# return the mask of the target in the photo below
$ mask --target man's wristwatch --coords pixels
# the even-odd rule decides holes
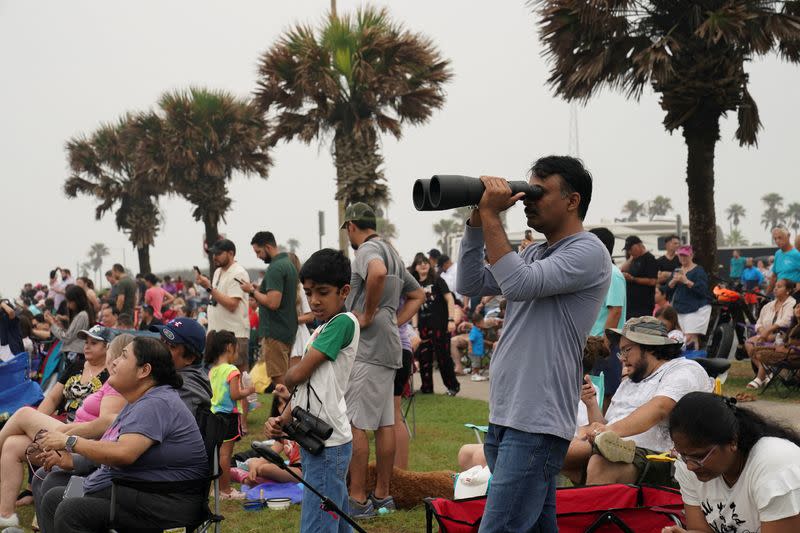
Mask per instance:
[[[71,435],[67,437],[65,445],[65,450],[69,453],[73,453],[76,444],[79,436]]]

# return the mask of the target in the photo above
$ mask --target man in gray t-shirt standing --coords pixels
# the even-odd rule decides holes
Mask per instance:
[[[345,306],[358,317],[361,333],[359,345],[345,396],[345,400],[353,434],[353,450],[350,465],[350,512],[356,519],[374,516],[380,508],[394,509],[394,502],[389,492],[395,449],[394,418],[394,381],[396,369],[402,367],[402,350],[397,323],[405,323],[414,315],[424,300],[424,294],[420,286],[405,268],[396,251],[375,232],[376,222],[374,211],[365,203],[357,203],[347,207],[343,229],[347,230],[349,239],[356,252],[352,265],[351,290]],[[369,444],[366,431],[375,431],[377,480],[374,493],[367,495],[366,490]],[[398,311],[398,304],[402,295],[406,296],[405,304]]]
[[[483,449],[493,477],[479,532],[522,531],[556,532],[556,479],[575,429],[582,374],[581,363],[585,341],[608,291],[612,266],[606,249],[597,237],[584,231],[582,223],[591,199],[592,177],[579,160],[570,157],[552,156],[539,159],[531,169],[530,184],[541,187],[544,194],[538,200],[524,199],[528,226],[546,236],[546,243],[531,244],[518,254],[511,248],[499,215],[524,197],[524,193],[513,195],[505,179],[482,176],[486,191],[469,219],[461,245],[457,283],[458,292],[468,296],[504,295],[508,301],[503,333],[492,357],[490,392],[490,423]]]

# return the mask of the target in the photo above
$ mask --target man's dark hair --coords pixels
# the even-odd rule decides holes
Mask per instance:
[[[592,176],[579,159],[568,156],[547,156],[537,160],[531,168],[531,174],[543,180],[555,174],[561,175],[561,192],[563,197],[573,193],[578,193],[580,197],[578,212],[581,221],[585,218],[592,196]]]
[[[251,245],[264,246],[268,245],[274,247],[278,247],[274,236],[272,232],[266,231],[260,231],[255,234],[251,240]]]
[[[311,255],[303,265],[299,273],[300,282],[304,283],[306,279],[312,281],[317,284],[326,284],[341,288],[350,283],[351,277],[351,264],[349,260],[341,251],[327,248],[320,250]]]
[[[615,243],[615,236],[609,229],[604,227],[596,228],[590,230],[590,232],[599,238],[601,242],[605,245],[609,252],[609,254],[613,256],[613,251]]]
[[[116,272],[123,273],[125,272],[125,270],[123,266],[121,264],[117,263],[112,266],[112,270]]]
[[[438,257],[437,262],[438,266],[440,266],[440,267],[445,264],[449,261],[451,260],[450,256],[445,254],[443,254]]]
[[[113,271],[111,270],[107,270],[109,271],[106,271],[104,275],[108,277],[108,276],[112,276],[113,275]]]
[[[681,344],[676,343],[667,345],[653,346],[641,345],[641,351],[650,351],[659,360],[672,360],[682,356],[682,348]]]
[[[664,243],[666,243],[671,241],[674,239],[678,239],[680,243],[681,241],[680,237],[676,234],[671,234],[665,238]]]
[[[438,249],[434,248],[428,252],[428,256],[433,259],[438,261],[442,254]]]
[[[117,319],[117,323],[119,327],[129,328],[133,328],[133,322],[130,314],[126,313],[120,313]]]
[[[348,221],[355,225],[358,229],[363,230],[377,230],[377,224],[375,220],[352,220]]]

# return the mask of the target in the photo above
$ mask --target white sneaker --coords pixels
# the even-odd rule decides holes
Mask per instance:
[[[472,374],[470,378],[471,382],[481,382],[486,381],[490,378],[481,375],[479,374]]]
[[[19,526],[19,522],[18,515],[14,513],[7,517],[0,516],[0,527],[12,527]]]

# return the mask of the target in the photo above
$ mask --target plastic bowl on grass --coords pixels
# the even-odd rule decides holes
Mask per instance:
[[[290,507],[291,501],[289,498],[271,498],[267,500],[267,505],[269,509],[274,510],[285,510]]]

